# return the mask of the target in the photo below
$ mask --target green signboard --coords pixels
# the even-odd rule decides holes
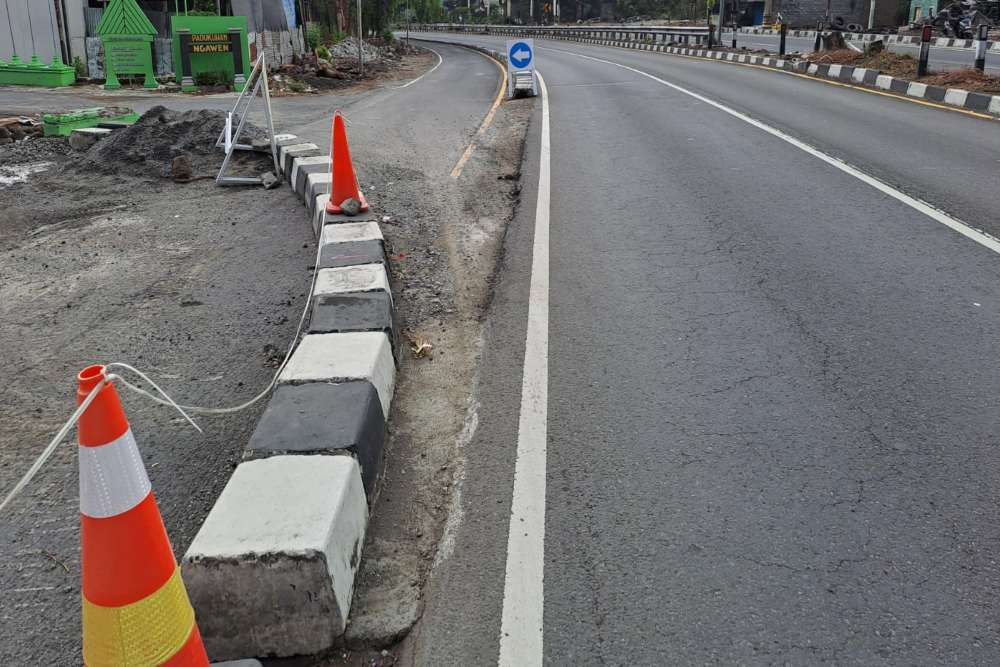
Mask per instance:
[[[143,75],[145,88],[156,88],[158,84],[154,76],[152,57],[152,42],[157,33],[154,27],[136,3],[136,0],[111,0],[96,29],[104,46],[105,56],[106,79],[105,88],[114,89],[121,87],[118,75],[136,76]]]
[[[196,80],[200,74],[207,73],[215,74],[232,83],[235,90],[242,91],[250,70],[250,63],[246,16],[188,16],[176,15],[171,17],[175,71],[184,91],[197,90]]]

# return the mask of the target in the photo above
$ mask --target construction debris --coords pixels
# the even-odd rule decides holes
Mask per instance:
[[[995,25],[999,3],[995,2],[985,2],[981,3],[976,0],[959,0],[941,8],[936,15],[926,18],[923,24],[929,24],[935,27],[945,37],[964,39],[974,39],[979,25],[985,24],[991,26]],[[992,21],[987,12],[994,15]]]
[[[43,134],[43,125],[35,118],[24,116],[0,118],[0,145],[8,144],[28,138],[39,137]]]

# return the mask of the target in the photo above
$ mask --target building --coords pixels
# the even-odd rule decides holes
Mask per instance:
[[[66,64],[72,64],[77,57],[86,64],[89,75],[95,78],[103,77],[103,52],[95,29],[109,0],[0,0],[0,60],[8,60],[15,52],[25,61],[35,53],[46,63],[59,55]],[[247,16],[251,52],[267,51],[269,62],[289,62],[295,53],[301,53],[305,48],[300,19],[296,14],[296,0],[217,0],[216,7],[222,15]],[[157,31],[153,46],[154,65],[158,76],[174,73],[171,52],[170,16],[194,7],[194,0],[136,0]]]
[[[896,0],[764,0],[760,2],[751,2],[749,12],[752,17],[758,18],[757,23],[767,21],[781,21],[794,28],[814,28],[821,22],[826,23],[829,16],[829,23],[835,27],[847,29],[851,26],[861,29],[889,27],[897,27],[898,4]],[[870,13],[874,2],[874,16]],[[871,27],[868,23],[873,18]]]

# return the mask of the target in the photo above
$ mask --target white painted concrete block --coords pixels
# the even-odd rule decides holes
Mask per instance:
[[[893,77],[886,75],[880,75],[876,77],[875,84],[877,88],[885,90],[890,90]]]
[[[293,140],[297,139],[297,136],[293,134],[276,134],[274,138],[275,143],[280,145],[282,142],[287,143],[291,142]]]
[[[909,96],[920,98],[925,98],[927,85],[916,82],[910,82],[908,86],[906,94]]]
[[[384,240],[378,223],[371,221],[367,222],[345,223],[326,226],[323,230],[321,244],[374,240]]]
[[[968,91],[957,89],[948,89],[945,94],[944,101],[947,104],[957,106],[964,106],[968,95]]]
[[[838,64],[833,64],[835,65],[830,65],[828,72],[828,76],[834,78],[839,78],[841,74],[842,70],[842,65]]]
[[[367,524],[368,510],[358,463],[350,456],[279,456],[240,463],[182,560],[182,573],[208,653],[215,659],[231,659],[273,655],[281,657],[325,651],[345,629]]]
[[[786,61],[783,59],[779,59],[774,62],[775,67],[779,68],[783,68],[785,64]]]
[[[104,137],[111,134],[112,130],[107,128],[91,127],[86,128],[78,128],[71,131],[75,133],[99,137]]]
[[[989,112],[991,113],[1000,115],[1000,96],[994,95],[991,100],[990,104],[988,108]]]
[[[290,176],[290,180],[293,185],[297,182],[297,178],[299,167],[308,165],[321,164],[330,165],[331,161],[330,156],[307,156],[294,159]]]
[[[383,331],[371,332],[350,332],[306,335],[300,342],[288,363],[279,376],[279,383],[340,382],[352,380],[367,380],[375,387],[382,405],[384,416],[388,419],[394,388],[395,368],[389,338]]]
[[[313,296],[337,294],[378,291],[390,292],[388,277],[383,266],[379,264],[362,265],[319,269]]]
[[[852,74],[852,78],[855,82],[862,83],[867,72],[867,68],[856,68]]]
[[[314,197],[313,217],[312,222],[315,236],[319,238],[325,222],[325,208],[329,198],[328,194],[319,194]]]
[[[296,144],[292,144],[281,146],[279,148],[279,160],[283,163],[285,159],[285,156],[288,151],[301,151],[314,149],[318,150],[318,147],[312,143],[300,143]]]
[[[308,175],[305,193],[306,198],[315,197],[320,194],[329,192],[332,181],[332,175],[329,173],[314,173]]]

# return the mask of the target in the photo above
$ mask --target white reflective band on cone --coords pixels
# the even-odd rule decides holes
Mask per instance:
[[[93,447],[79,446],[80,480],[80,510],[82,514],[94,518],[108,518],[125,512],[139,504],[150,492],[151,486],[133,435],[129,429],[120,437],[106,445]]]

